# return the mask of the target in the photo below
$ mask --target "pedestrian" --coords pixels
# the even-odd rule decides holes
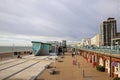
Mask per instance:
[[[23,58],[21,56],[21,52],[18,52],[17,58]]]
[[[75,57],[76,53],[74,51],[73,53],[73,57]]]
[[[62,50],[63,56],[65,51],[63,47]]]
[[[96,67],[97,64],[94,60],[93,64],[93,68]]]
[[[72,51],[72,57],[75,57],[75,48],[73,48]]]
[[[72,51],[72,53],[72,58],[74,55]]]
[[[77,65],[77,60],[75,59],[73,59],[73,65]]]
[[[59,47],[58,50],[58,55],[60,55],[62,51],[61,47]]]
[[[80,55],[80,51],[78,49],[78,55]]]

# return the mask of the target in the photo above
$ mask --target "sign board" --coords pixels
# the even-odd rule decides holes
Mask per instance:
[[[116,62],[112,62],[111,65],[117,67],[118,65],[118,63]]]

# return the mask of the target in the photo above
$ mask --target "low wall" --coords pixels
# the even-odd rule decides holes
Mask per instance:
[[[15,58],[18,54],[23,55],[29,55],[33,53],[32,51],[23,51],[19,52],[12,52],[0,53],[0,60],[4,60],[12,58]]]

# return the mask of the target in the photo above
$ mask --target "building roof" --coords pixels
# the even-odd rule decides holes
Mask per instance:
[[[45,44],[52,45],[49,43],[45,43],[37,41],[32,41],[30,42],[35,43]]]
[[[114,20],[114,18],[112,17],[110,17],[106,20]]]

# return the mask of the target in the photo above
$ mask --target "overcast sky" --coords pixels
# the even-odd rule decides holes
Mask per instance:
[[[101,23],[109,17],[114,17],[117,21],[117,26],[119,33],[120,31],[120,0],[0,0],[0,38],[1,40],[8,39],[30,40],[44,40],[48,41],[51,40],[63,40],[63,39],[71,41],[79,41],[84,38],[90,38],[99,33],[100,23]]]

